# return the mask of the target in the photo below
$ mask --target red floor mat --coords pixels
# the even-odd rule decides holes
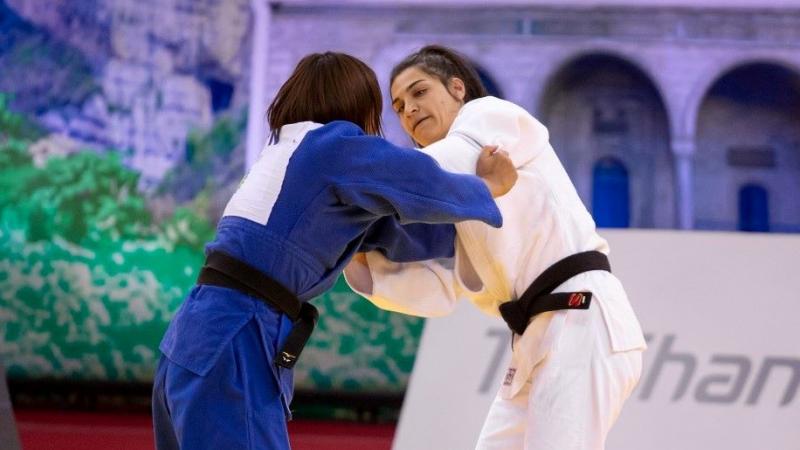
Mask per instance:
[[[116,413],[109,414],[77,412],[21,410],[15,412],[20,436],[24,450],[150,450],[154,448],[150,417],[146,415],[132,415]],[[394,431],[394,425],[368,425],[345,422],[329,422],[296,420],[289,423],[289,429],[293,450],[330,450],[346,448],[350,450],[383,450],[390,449]]]

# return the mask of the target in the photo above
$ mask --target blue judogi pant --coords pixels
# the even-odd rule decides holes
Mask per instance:
[[[287,430],[288,400],[282,393],[292,386],[285,386],[287,375],[291,381],[291,373],[280,373],[285,383],[282,390],[276,373],[288,370],[276,367],[272,361],[277,345],[281,319],[280,314],[256,304],[257,312],[236,333],[232,338],[208,355],[213,363],[204,374],[197,374],[198,370],[191,370],[162,355],[154,378],[153,401],[153,415],[156,445],[157,450],[219,450],[290,449]],[[195,313],[183,314],[183,322],[191,321],[191,328],[199,323],[190,319],[199,310],[190,303],[182,308]],[[198,337],[185,345],[202,345],[204,338]],[[207,310],[198,314],[208,318]]]

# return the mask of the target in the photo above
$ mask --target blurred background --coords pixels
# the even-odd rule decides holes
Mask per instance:
[[[265,141],[265,108],[302,55],[329,50],[351,53],[375,69],[386,95],[390,67],[412,51],[430,42],[453,46],[471,59],[492,94],[522,105],[550,128],[551,142],[600,227],[800,233],[800,3],[756,0],[498,1],[127,0],[0,0],[0,361],[4,366],[22,445],[28,449],[114,448],[117,437],[129,448],[152,448],[148,417],[150,384],[163,331],[196,277],[221,211]],[[351,292],[341,279],[332,291],[315,300],[322,318],[296,370],[295,448],[339,448],[341,436],[359,435],[365,448],[389,448],[423,328],[423,320],[380,311]],[[410,146],[386,101],[385,132],[390,141]],[[15,434],[6,421],[7,440]]]

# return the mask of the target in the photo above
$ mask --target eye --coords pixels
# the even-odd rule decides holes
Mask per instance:
[[[395,113],[397,114],[401,114],[404,110],[404,105],[400,105],[395,109]]]
[[[418,97],[424,95],[427,91],[426,87],[425,89],[421,89],[416,91],[414,94],[415,97]]]

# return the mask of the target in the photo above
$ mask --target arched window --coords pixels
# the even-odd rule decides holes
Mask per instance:
[[[769,231],[769,215],[768,194],[765,188],[761,186],[753,184],[747,184],[740,189],[738,198],[739,212],[738,229],[742,231],[759,232],[765,232]]]
[[[630,226],[630,196],[628,171],[623,163],[616,158],[606,157],[597,161],[593,170],[592,213],[598,227],[621,228],[626,228]]]

